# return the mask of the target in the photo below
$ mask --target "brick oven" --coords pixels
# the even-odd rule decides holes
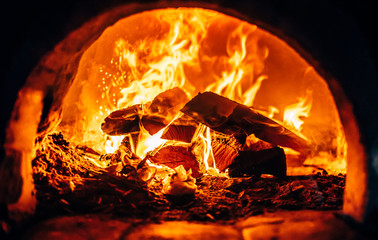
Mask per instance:
[[[11,236],[26,237],[15,232],[26,227],[32,239],[57,235],[65,238],[65,231],[80,232],[77,226],[83,225],[88,238],[114,235],[123,238],[166,237],[176,239],[189,236],[218,237],[237,239],[287,237],[369,237],[365,232],[375,220],[378,202],[376,144],[378,99],[375,90],[378,86],[374,54],[367,38],[346,12],[341,11],[337,4],[320,1],[277,3],[273,1],[238,2],[206,1],[148,1],[141,3],[118,1],[87,3],[65,2],[55,17],[46,13],[30,27],[17,53],[8,51],[13,60],[6,72],[2,97],[1,141],[2,145],[0,185],[3,231]],[[332,231],[332,227],[346,229],[343,234]],[[100,226],[107,230],[99,234],[95,232]],[[52,18],[51,24],[46,24],[44,16]],[[37,219],[41,224],[30,224]]]

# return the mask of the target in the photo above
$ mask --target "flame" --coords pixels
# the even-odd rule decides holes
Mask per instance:
[[[166,128],[163,128],[155,134],[151,136],[149,135],[147,131],[141,131],[139,140],[140,142],[140,144],[138,144],[137,153],[137,155],[141,157],[142,158],[144,158],[148,152],[149,152],[156,149],[158,147],[163,145],[168,140],[161,139],[161,137],[165,129]]]
[[[191,8],[179,8],[149,11],[128,17],[125,26],[131,30],[114,32],[106,41],[106,50],[95,48],[91,55],[102,55],[107,56],[92,65],[85,63],[92,68],[85,70],[91,72],[88,78],[97,79],[95,86],[97,92],[86,96],[92,97],[97,95],[96,104],[87,111],[89,116],[85,116],[85,130],[92,133],[93,129],[97,130],[103,119],[112,111],[138,104],[145,104],[144,114],[148,114],[148,107],[157,95],[167,90],[177,87],[183,90],[189,99],[193,98],[198,92],[211,91],[245,105],[260,109],[262,114],[273,118],[281,112],[283,113],[283,123],[292,130],[302,135],[304,120],[309,117],[312,106],[312,90],[307,90],[305,96],[299,99],[298,102],[285,107],[276,102],[272,104],[268,101],[261,107],[260,89],[267,89],[271,80],[277,78],[277,73],[270,70],[276,67],[275,56],[286,55],[284,49],[285,45],[276,44],[276,38],[265,33],[254,25],[210,10]],[[131,151],[142,159],[150,151],[155,150],[160,146],[172,143],[161,138],[164,128],[152,136],[141,126],[137,146],[132,146]],[[202,160],[208,172],[216,168],[212,150],[210,129],[205,126],[200,125],[191,141],[200,141],[203,147]],[[100,132],[101,138],[100,142],[104,146],[106,153],[113,153],[118,147],[124,136],[111,136],[104,139]],[[313,74],[312,68],[308,66],[304,78]],[[341,156],[345,149],[338,146],[337,151]],[[318,89],[314,87],[314,95],[316,95]],[[93,60],[89,53],[87,59]],[[282,96],[276,96],[280,102]],[[277,67],[277,71],[281,71],[285,71]],[[277,52],[275,48],[283,49]],[[268,44],[263,41],[272,42]]]
[[[190,98],[199,91],[192,86],[193,81],[185,69],[202,69],[205,62],[207,66],[221,65],[224,67],[219,71],[213,71],[208,76],[214,80],[201,90],[212,91],[248,105],[252,105],[255,97],[262,83],[268,77],[264,75],[259,75],[264,66],[263,62],[268,56],[268,49],[259,50],[258,45],[258,40],[251,35],[258,27],[243,22],[232,30],[227,40],[225,48],[226,54],[211,57],[205,55],[201,55],[200,50],[208,34],[210,23],[218,16],[215,12],[193,9],[189,11],[182,11],[169,14],[156,12],[156,17],[161,24],[170,26],[167,33],[157,37],[148,37],[134,41],[122,38],[115,41],[114,56],[111,62],[116,68],[118,73],[113,75],[115,85],[120,86],[118,95],[113,93],[113,97],[109,97],[111,103],[116,102],[116,109],[127,107],[134,104],[150,103],[155,96],[164,91],[176,87],[182,88]],[[147,152],[166,142],[161,138],[162,130],[150,137],[147,132],[141,132],[136,154],[141,157],[145,156]],[[203,156],[203,160],[207,169],[216,168],[212,154],[210,129],[202,125],[198,130],[198,135],[205,146]],[[119,139],[106,141],[106,152],[114,151]],[[115,101],[114,96],[123,96]]]
[[[113,153],[118,149],[122,142],[125,136],[121,135],[123,136],[107,136],[106,139],[107,137],[105,144],[105,152],[109,154]]]
[[[301,131],[304,122],[303,118],[307,118],[309,115],[312,105],[312,90],[307,90],[306,93],[305,97],[301,98],[300,97],[298,102],[288,106],[285,108],[284,113],[283,122],[289,127],[298,131]]]
[[[225,66],[220,76],[215,76],[215,82],[209,85],[206,89],[206,91],[211,91],[229,98],[249,106],[252,106],[256,95],[263,81],[268,77],[264,75],[259,76],[254,80],[253,75],[255,74],[256,68],[263,68],[263,62],[268,56],[269,50],[265,48],[262,56],[259,56],[257,44],[259,42],[255,39],[252,41],[248,41],[249,47],[247,52],[247,40],[249,35],[254,32],[257,28],[254,24],[253,27],[247,27],[246,23],[242,23],[239,27],[230,34],[227,43],[227,52],[228,56],[223,58],[223,63]]]
[[[204,125],[200,124],[194,136],[194,141],[198,140],[199,139],[202,143],[204,147],[202,160],[205,166],[206,172],[209,172],[213,170],[213,168],[216,172],[220,172],[219,171],[216,167],[213,153],[211,144],[212,140],[210,132],[210,128]]]

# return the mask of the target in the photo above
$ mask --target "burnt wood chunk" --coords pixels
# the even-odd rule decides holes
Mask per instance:
[[[229,167],[229,175],[232,177],[253,176],[251,175],[259,176],[262,174],[270,174],[277,177],[285,177],[287,170],[286,161],[286,157],[283,149],[278,147],[274,147],[274,148],[257,151],[240,151],[238,156],[237,156]]]
[[[187,171],[192,168],[192,176],[196,178],[202,175],[200,172],[199,164],[195,156],[189,147],[179,146],[166,146],[161,149],[155,154],[149,157],[150,161],[154,163],[165,165],[173,169],[181,165],[185,168],[186,172]]]
[[[182,89],[176,87],[165,91],[157,95],[152,102],[147,110],[147,114],[142,117],[142,123],[145,129],[152,135],[156,133],[163,128],[169,124],[179,112],[180,110],[187,102],[189,100],[186,94]]]
[[[285,147],[291,148],[303,154],[308,154],[309,148],[307,141],[301,137],[270,118],[264,116],[253,109],[224,97],[211,92],[203,92],[205,93],[200,93],[185,105],[181,111],[214,130],[237,137],[236,135],[240,135],[240,132],[244,132],[246,136],[253,134],[258,138],[267,142]]]
[[[127,108],[118,110],[113,112],[105,118],[104,122],[100,125],[103,132],[109,135],[123,135],[129,133],[133,133],[141,131],[139,125],[140,118],[141,112],[142,114],[143,105],[139,104]]]

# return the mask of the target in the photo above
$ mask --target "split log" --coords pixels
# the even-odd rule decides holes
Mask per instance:
[[[169,122],[164,118],[159,116],[153,115],[144,115],[141,120],[141,123],[145,129],[149,132],[150,135],[154,135],[155,134],[166,126]]]
[[[270,174],[277,177],[285,177],[287,172],[286,159],[285,154],[283,149],[278,147],[274,147],[274,148],[257,151],[240,151],[238,155],[233,162],[229,167],[229,175],[232,177],[253,176],[251,175],[259,176],[262,174]]]
[[[221,134],[213,132],[212,137],[212,142],[211,144],[214,158],[215,164],[217,168],[220,172],[224,172],[234,160],[238,155],[238,153],[241,148],[241,146],[234,137]]]
[[[189,147],[179,146],[167,146],[162,148],[154,155],[149,157],[150,161],[154,163],[165,165],[173,169],[181,165],[185,168],[186,172],[190,170],[188,169],[192,169],[192,176],[196,178],[202,175],[200,171],[199,163]]]
[[[191,143],[193,137],[195,133],[198,126],[198,123],[191,118],[186,116],[177,119],[172,122],[164,131],[161,137],[162,139],[180,141],[188,143]]]
[[[166,126],[170,123],[179,112],[182,107],[186,104],[189,99],[184,91],[177,87],[170,89],[165,91],[157,95],[152,102],[147,110],[147,114],[142,117],[142,123],[145,129],[152,135],[153,135]]]
[[[140,115],[142,114],[143,106],[142,104],[138,104],[127,108],[118,110],[113,112],[105,118],[104,122],[100,125],[103,132],[109,135],[123,135],[129,133],[134,133],[140,131],[139,123],[140,119]]]
[[[187,103],[181,111],[216,131],[231,135],[240,134],[240,132],[244,132],[246,136],[253,134],[260,139],[267,142],[285,147],[291,148],[303,154],[308,154],[309,148],[307,141],[301,137],[270,118],[264,116],[253,109],[224,97],[211,92],[207,92],[203,93],[199,93],[197,96]]]

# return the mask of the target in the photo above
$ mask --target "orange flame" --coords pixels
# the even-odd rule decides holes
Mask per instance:
[[[306,93],[305,97],[301,98],[300,97],[298,102],[288,106],[285,108],[284,113],[283,122],[289,127],[298,131],[301,131],[304,122],[303,118],[309,117],[309,113],[311,109],[312,103],[312,90],[307,90]]]
[[[84,126],[78,125],[77,130],[85,129],[84,139],[95,143],[104,145],[107,152],[113,152],[122,140],[111,137],[106,142],[98,128],[106,115],[115,110],[138,104],[148,105],[158,94],[176,87],[183,89],[189,100],[199,92],[211,91],[248,106],[252,106],[260,110],[263,114],[272,118],[279,112],[284,112],[283,122],[289,129],[299,132],[304,129],[305,134],[312,132],[306,130],[310,123],[303,127],[305,118],[309,119],[312,102],[312,93],[309,89],[297,103],[285,107],[287,98],[283,98],[275,91],[271,91],[278,97],[273,101],[269,97],[271,82],[277,83],[277,76],[281,74],[290,76],[284,82],[290,82],[292,72],[274,64],[284,56],[297,61],[300,56],[292,57],[294,51],[277,38],[249,23],[209,10],[193,8],[180,8],[176,9],[164,9],[144,12],[121,20],[112,29],[103,39],[106,44],[100,43],[84,57],[87,61],[84,65],[89,68],[82,71],[81,80],[91,79],[97,87],[95,92],[88,91],[81,101],[84,106],[91,97],[97,97],[96,102],[91,105],[82,113]],[[161,139],[163,129],[152,137],[141,127],[138,143],[132,151],[142,158],[149,151],[163,144],[171,144]],[[216,167],[212,152],[210,130],[204,126],[199,126],[193,141],[199,141],[204,147],[201,157],[208,171]],[[292,64],[297,71],[308,65],[296,62]],[[318,103],[318,89],[314,87],[314,102]],[[315,73],[307,68],[304,79]],[[337,154],[343,155],[344,148],[337,148]],[[319,109],[315,104],[311,118],[315,111]],[[97,62],[93,63],[93,55],[96,55]],[[93,140],[92,136],[99,137],[100,139]],[[121,31],[126,25],[127,31]],[[71,122],[78,121],[70,117]]]
[[[122,97],[114,101],[114,97],[120,94],[115,94],[109,97],[109,104],[116,102],[115,108],[121,108],[136,104],[141,104],[151,102],[155,96],[164,91],[176,87],[180,87],[191,97],[199,91],[192,85],[193,80],[186,69],[201,69],[203,62],[210,66],[223,65],[221,71],[210,72],[210,78],[215,79],[201,90],[213,91],[248,105],[252,105],[256,94],[262,83],[268,76],[258,75],[265,64],[261,63],[268,57],[268,49],[259,50],[256,39],[250,35],[258,28],[254,25],[245,23],[235,26],[228,37],[225,48],[226,54],[212,57],[201,55],[200,50],[207,36],[211,22],[217,17],[217,13],[198,9],[191,9],[191,11],[182,11],[171,14],[156,12],[155,18],[165,27],[169,26],[167,32],[158,36],[148,37],[132,41],[128,39],[120,38],[115,43],[114,56],[111,62],[119,72],[113,75],[114,79],[113,84],[120,85],[119,90]],[[142,130],[140,136],[136,154],[142,158],[148,152],[167,141],[160,139],[164,129],[152,136]],[[212,153],[210,129],[202,125],[197,131],[198,136],[205,146],[203,156],[203,160],[207,169],[216,168]],[[121,141],[117,138],[112,138],[106,142],[106,151],[111,152]]]

